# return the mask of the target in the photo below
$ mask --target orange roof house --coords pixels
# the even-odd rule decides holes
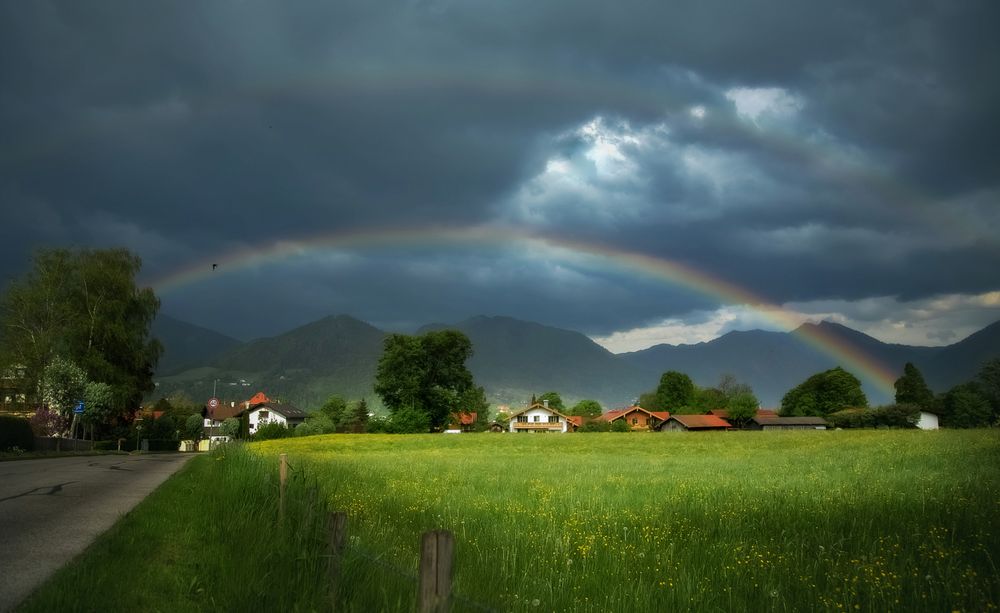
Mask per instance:
[[[601,419],[611,422],[623,420],[634,430],[652,430],[668,419],[670,415],[669,412],[663,411],[653,412],[636,405],[622,409],[618,409],[610,411],[601,416]]]
[[[456,431],[469,432],[473,431],[478,415],[476,412],[470,412],[464,411],[462,412],[456,412],[451,414],[447,429],[451,431]]]
[[[731,429],[731,424],[725,420],[715,415],[675,415],[670,416],[667,420],[662,423],[658,429],[661,431],[689,431],[726,430]]]

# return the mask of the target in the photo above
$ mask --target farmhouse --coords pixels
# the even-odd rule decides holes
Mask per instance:
[[[241,418],[245,413],[248,417],[249,433],[254,434],[259,426],[269,422],[281,424],[288,428],[293,428],[305,421],[306,413],[290,404],[273,401],[262,392],[258,392],[249,400],[239,403],[232,401],[228,404],[222,403],[216,398],[209,399],[202,411],[203,423],[206,436],[213,437],[221,435],[220,428],[222,422],[229,418]]]
[[[239,418],[243,413],[245,409],[243,403],[230,402],[229,404],[222,403],[216,398],[212,398],[206,404],[202,411],[204,432],[207,437],[217,436],[221,434],[219,429],[223,421],[229,418]]]
[[[712,415],[672,415],[660,425],[658,430],[663,432],[674,431],[694,431],[727,430],[731,428],[731,424],[722,418]]]
[[[536,402],[527,408],[511,416],[509,424],[509,432],[562,432],[573,431],[579,426],[577,421],[549,407],[547,399],[541,403]]]
[[[622,409],[618,409],[610,411],[598,418],[609,422],[610,423],[621,420],[628,424],[632,430],[654,430],[662,423],[666,421],[670,416],[669,412],[664,411],[656,412],[646,410],[639,406],[635,405]]]
[[[810,429],[823,430],[827,429],[828,423],[822,417],[761,417],[759,416],[752,419],[748,429],[757,430],[797,430]]]
[[[458,412],[450,414],[450,419],[446,431],[450,433],[465,432],[473,432],[478,415],[476,412]]]
[[[264,397],[264,401],[260,402],[257,396],[264,396],[260,393],[249,402],[248,414],[249,432],[252,436],[260,426],[270,423],[276,423],[290,429],[302,424],[306,417],[306,413],[290,404],[274,402]],[[259,402],[254,403],[255,398]]]

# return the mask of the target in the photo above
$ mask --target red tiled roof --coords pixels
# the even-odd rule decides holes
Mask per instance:
[[[566,419],[569,422],[578,427],[582,426],[583,418],[582,416],[567,416]]]
[[[233,406],[223,403],[221,403],[213,409],[211,406],[206,405],[204,415],[215,421],[221,422],[230,417],[236,417],[243,413],[245,407],[242,403],[238,403]]]
[[[260,404],[264,404],[273,402],[263,392],[259,392],[253,396],[247,403],[250,407]]]
[[[670,417],[670,413],[667,411],[650,411],[649,413],[662,421],[666,421]]]
[[[599,416],[594,419],[596,420],[609,421],[609,422],[626,413],[629,409],[615,409],[606,412]]]
[[[713,415],[680,415],[674,414],[670,418],[677,421],[689,429],[722,428],[728,428],[732,426],[729,423],[720,417]]]
[[[461,412],[459,413],[453,413],[452,416],[453,422],[456,417],[458,418],[458,423],[462,425],[470,425],[474,424],[477,418],[477,412]]]

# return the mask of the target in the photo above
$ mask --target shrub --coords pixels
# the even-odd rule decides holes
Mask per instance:
[[[630,432],[631,428],[624,418],[613,421],[610,426],[610,432]]]
[[[220,433],[233,439],[238,438],[240,431],[240,420],[234,417],[231,417],[224,420],[220,426]]]
[[[278,422],[268,422],[263,425],[258,427],[253,437],[254,440],[259,441],[283,438],[288,437],[292,432],[282,424]]]
[[[6,451],[15,448],[25,451],[30,451],[34,449],[34,435],[29,421],[25,419],[6,415],[0,415],[0,451]]]
[[[57,411],[41,405],[30,419],[30,426],[35,436],[44,437],[56,435],[66,431],[69,426],[69,420],[64,417]]]
[[[118,440],[101,440],[94,442],[93,449],[96,451],[116,451],[118,448]],[[126,442],[123,441],[122,446],[123,451],[127,448]],[[134,446],[134,439],[131,444]]]
[[[416,409],[404,408],[393,413],[389,419],[386,432],[394,434],[419,433],[428,433],[430,426],[430,419],[427,413]]]
[[[607,420],[601,419],[600,420],[592,419],[584,422],[577,431],[586,433],[591,432],[610,432],[611,425]]]

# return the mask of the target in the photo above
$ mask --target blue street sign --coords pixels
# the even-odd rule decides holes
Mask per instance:
[[[78,414],[82,414],[84,411],[84,404],[81,400],[75,407],[73,411],[74,413]]]

